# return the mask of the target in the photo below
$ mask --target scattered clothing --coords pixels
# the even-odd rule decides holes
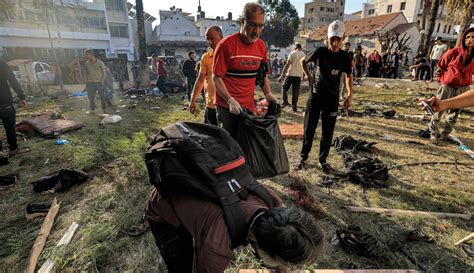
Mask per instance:
[[[51,206],[50,204],[27,204],[26,209],[26,218],[29,220],[39,217],[46,216]]]
[[[17,128],[25,124],[30,126],[44,138],[53,138],[59,134],[83,128],[85,124],[70,120],[57,118],[54,113],[46,112],[37,115],[27,120],[18,123]]]
[[[68,191],[72,186],[82,184],[88,180],[88,174],[84,172],[76,170],[70,169],[62,169],[52,173],[37,180],[32,183],[33,187],[33,191],[37,192],[41,192],[50,190],[54,189],[54,192],[63,192]]]
[[[352,225],[344,229],[340,229],[336,230],[336,237],[339,243],[343,250],[351,254],[355,254],[359,256],[363,256],[369,258],[377,259],[381,259],[386,258],[390,251],[390,250],[386,248],[384,244],[374,237],[367,233],[361,231],[360,227]]]
[[[0,191],[3,190],[5,190],[9,188],[14,186],[17,180],[17,174],[8,174],[10,175],[0,176]]]

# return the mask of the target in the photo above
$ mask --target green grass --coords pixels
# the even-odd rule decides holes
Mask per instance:
[[[28,117],[33,113],[47,109],[62,108],[64,117],[83,122],[86,128],[60,136],[70,141],[71,145],[55,146],[54,141],[33,137],[20,142],[20,147],[29,151],[14,158],[8,166],[0,167],[0,175],[15,172],[20,173],[20,181],[14,188],[0,193],[0,211],[5,212],[0,221],[0,269],[15,273],[22,270],[43,219],[28,221],[24,218],[24,208],[28,202],[51,202],[54,196],[61,200],[61,208],[38,264],[52,257],[60,271],[116,271],[163,272],[165,268],[150,232],[136,239],[126,236],[127,228],[138,221],[143,213],[143,206],[152,187],[149,183],[143,156],[150,140],[160,127],[179,121],[201,121],[203,116],[195,117],[184,110],[179,96],[166,99],[143,97],[133,101],[125,97],[119,97],[116,103],[123,119],[120,123],[99,128],[100,117],[86,115],[87,99],[61,98],[54,100],[37,100],[26,110],[18,110],[18,120]],[[453,243],[473,231],[472,221],[413,217],[389,217],[372,214],[352,214],[340,208],[345,205],[466,213],[472,213],[474,206],[472,180],[473,170],[459,165],[459,171],[452,165],[428,165],[423,167],[413,166],[390,170],[390,188],[364,190],[358,185],[340,182],[328,189],[318,186],[322,174],[318,168],[311,168],[300,173],[308,183],[310,193],[328,212],[329,217],[320,221],[326,237],[324,253],[318,262],[306,269],[329,268],[348,268],[351,264],[361,268],[417,268],[400,253],[395,253],[393,259],[378,261],[350,255],[330,243],[336,229],[346,224],[355,224],[382,241],[387,241],[399,232],[417,228],[435,237],[436,244],[410,243],[406,247],[432,271],[471,271],[474,263],[459,247],[454,247]],[[361,117],[363,118],[339,118],[335,135],[350,134],[357,138],[378,142],[378,157],[391,165],[423,161],[447,161],[456,158],[460,162],[470,162],[469,158],[454,146],[433,147],[425,140],[416,138],[416,132],[426,127],[425,121],[413,119],[405,120]],[[369,81],[363,87],[356,87],[353,109],[364,110],[375,105],[382,110],[394,109],[400,113],[408,115],[421,114],[414,101],[416,92],[431,93],[423,85],[391,80],[389,90],[376,89]],[[86,171],[92,176],[88,182],[65,193],[34,193],[29,182],[60,168],[74,168]],[[244,268],[260,268],[260,262],[256,260],[248,247],[237,249],[229,272]],[[277,190],[288,207],[292,205],[287,192],[291,179],[286,175],[261,181]],[[472,116],[462,115],[456,134],[470,146],[474,147]],[[55,246],[72,222],[78,222],[79,228],[70,244],[59,249]],[[285,144],[291,165],[298,162],[301,140],[286,140]],[[285,107],[280,123],[303,123],[303,112],[295,113]],[[332,150],[328,161],[337,168],[343,168],[341,158]],[[309,160],[317,163],[318,141],[320,134],[319,128]],[[303,106],[307,97],[307,87],[304,86],[299,105]],[[377,134],[395,136],[395,141],[382,140]],[[407,139],[422,142],[423,146],[407,144]],[[272,83],[274,92],[280,89],[278,83]],[[159,106],[161,110],[150,110],[154,106]],[[411,87],[413,94],[406,94]]]

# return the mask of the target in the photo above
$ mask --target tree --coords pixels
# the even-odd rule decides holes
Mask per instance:
[[[148,72],[149,68],[147,62],[146,43],[145,28],[144,21],[144,17],[143,0],[136,0],[136,11],[137,27],[139,47],[138,49],[139,59],[139,78],[136,82],[137,87],[144,87],[148,84],[149,80],[149,74]]]
[[[284,48],[289,46],[293,43],[294,39],[297,34],[300,22],[297,11],[293,5],[287,0],[280,1],[269,1],[264,5],[266,9],[266,25],[261,37],[268,45]]]
[[[448,22],[452,22],[453,24],[460,25],[460,29],[458,34],[457,41],[456,45],[459,45],[462,41],[462,35],[465,30],[470,27],[471,20],[474,7],[471,0],[448,0],[447,4],[448,10]]]
[[[429,0],[424,0],[423,11],[423,13],[421,23],[421,35],[420,44],[418,50],[419,51],[421,51],[423,48],[424,43],[425,45],[426,32],[425,27],[426,29],[426,18],[427,12],[426,12],[429,8],[430,7],[430,3]]]
[[[429,27],[424,44],[422,47],[421,51],[425,54],[427,53],[430,45],[431,37],[434,31],[436,23],[436,19],[439,7],[440,1],[441,0],[433,0],[431,4],[431,7],[429,17]]]
[[[392,31],[389,31],[381,33],[377,33],[377,38],[381,46],[381,51],[385,51],[388,49],[394,50],[407,51],[408,49],[408,45],[412,42],[412,38],[411,36],[407,36],[408,34],[407,32],[403,33],[399,33]]]

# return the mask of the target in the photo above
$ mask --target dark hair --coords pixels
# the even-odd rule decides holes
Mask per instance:
[[[190,55],[195,54],[195,52],[193,51],[189,51],[188,54],[188,56],[192,56]]]
[[[251,15],[257,12],[265,14],[265,10],[263,6],[257,3],[253,2],[248,2],[244,7],[242,14],[242,18],[244,19],[248,19],[252,16]]]
[[[323,244],[324,236],[322,231],[315,218],[309,213],[295,207],[286,207],[282,208],[273,208],[256,219],[252,229],[255,236],[258,248],[277,261],[283,264],[290,265],[300,265],[313,263],[320,254]]]
[[[302,49],[302,48],[301,44],[297,44],[296,43],[295,48]]]
[[[153,57],[151,58],[158,57],[158,54],[154,53],[154,55],[153,53],[151,57]]]
[[[218,26],[212,26],[208,28],[207,32],[211,31],[211,30],[216,32],[221,36],[219,37],[223,37],[223,33],[221,28]]]
[[[347,42],[343,45],[347,45],[351,46],[350,42]]]

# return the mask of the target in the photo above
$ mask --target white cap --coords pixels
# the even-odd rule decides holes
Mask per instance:
[[[342,38],[345,32],[345,27],[343,22],[339,20],[336,20],[331,23],[328,28],[328,39],[335,36]]]

